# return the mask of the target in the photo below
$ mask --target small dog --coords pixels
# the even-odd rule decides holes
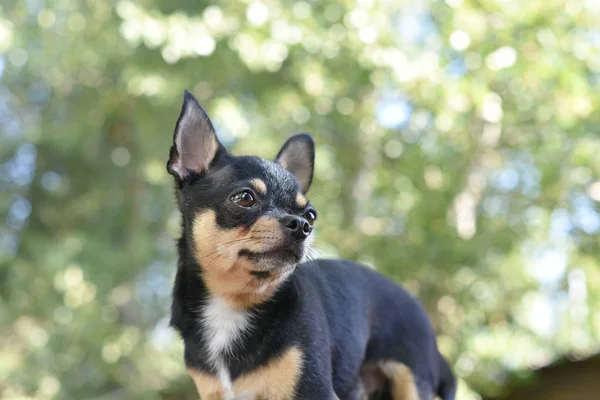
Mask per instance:
[[[431,400],[437,395],[446,400],[454,400],[456,384],[449,366],[439,353],[432,327],[426,313],[417,300],[386,277],[349,261],[321,260],[302,263],[318,212],[305,197],[313,178],[314,142],[308,134],[296,134],[284,144],[273,163],[255,156],[232,156],[218,140],[210,120],[195,98],[186,90],[182,110],[176,125],[167,170],[175,177],[176,195],[182,218],[182,235],[178,242],[179,259],[173,294],[171,325],[180,333],[185,345],[185,363],[202,399],[307,400],[362,399]]]

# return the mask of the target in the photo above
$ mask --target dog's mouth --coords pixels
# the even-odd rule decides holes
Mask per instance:
[[[239,251],[238,255],[247,257],[257,268],[250,271],[253,276],[260,278],[268,278],[274,270],[282,270],[293,266],[299,262],[302,258],[303,248],[281,248],[262,252],[256,252],[245,249]]]
[[[238,255],[247,257],[251,260],[269,259],[287,261],[295,260],[297,263],[302,257],[302,253],[301,249],[286,248],[282,249],[278,249],[260,252],[256,252],[245,249],[239,251]]]
[[[250,274],[257,278],[262,279],[264,279],[270,277],[271,273],[270,271],[256,270],[252,270],[251,269]]]

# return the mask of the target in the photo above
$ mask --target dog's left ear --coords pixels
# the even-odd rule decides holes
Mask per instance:
[[[186,90],[180,115],[176,125],[173,140],[173,145],[170,152],[170,158],[167,165],[167,169],[180,183],[192,174],[204,174],[219,154],[227,151],[218,140],[213,126],[207,114],[192,94]]]
[[[307,192],[311,184],[313,176],[315,151],[315,146],[314,141],[308,133],[302,133],[293,136],[287,140],[275,158],[275,162],[279,164],[288,170],[294,175],[303,194]]]

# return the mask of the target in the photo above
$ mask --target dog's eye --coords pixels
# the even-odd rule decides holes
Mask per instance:
[[[230,200],[239,205],[243,207],[251,207],[254,205],[255,201],[254,197],[251,192],[247,191],[243,191],[241,192],[236,194],[232,196],[231,196]]]
[[[317,218],[317,214],[316,213],[314,210],[308,210],[303,216],[308,222],[311,226],[312,226]]]

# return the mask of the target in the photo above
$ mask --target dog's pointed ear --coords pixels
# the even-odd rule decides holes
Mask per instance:
[[[220,152],[227,151],[218,140],[212,123],[204,110],[193,95],[186,90],[184,94],[184,99],[181,111],[174,132],[173,142],[167,167],[168,172],[181,182],[192,173],[204,174]]]
[[[313,176],[315,151],[315,146],[314,141],[308,133],[302,133],[293,136],[287,140],[275,158],[275,162],[288,170],[294,175],[303,194],[307,192],[311,184]]]

